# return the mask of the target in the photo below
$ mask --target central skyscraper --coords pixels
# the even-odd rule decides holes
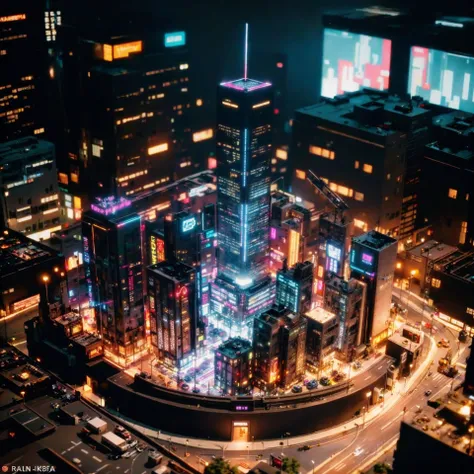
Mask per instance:
[[[248,25],[246,27],[244,78],[219,84],[218,101],[216,140],[217,173],[218,187],[217,192],[218,234],[218,276],[212,288],[212,308],[214,315],[228,327],[232,336],[236,335],[249,336],[252,319],[271,305],[274,299],[274,287],[266,272],[269,244],[270,192],[270,171],[273,107],[273,91],[270,83],[247,78]]]

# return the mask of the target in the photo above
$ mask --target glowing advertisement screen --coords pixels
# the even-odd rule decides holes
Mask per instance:
[[[339,271],[342,256],[342,252],[341,248],[336,246],[328,241],[326,251],[327,256],[326,265],[326,270],[336,273]]]
[[[351,268],[360,272],[364,273],[372,278],[375,274],[375,255],[367,250],[363,250],[358,248],[356,249],[353,248],[351,251],[350,264]]]
[[[391,40],[326,28],[324,32],[324,37],[321,96],[331,98],[342,93],[356,91],[362,88],[370,88],[378,90],[386,90],[389,86],[391,51]]]
[[[420,96],[430,103],[464,111],[474,113],[474,57],[451,53],[434,49],[415,46],[411,50],[408,87],[408,93],[412,96]]]

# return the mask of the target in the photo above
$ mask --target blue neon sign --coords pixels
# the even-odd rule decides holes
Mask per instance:
[[[182,221],[182,232],[184,233],[188,232],[192,230],[196,227],[196,219],[195,217],[191,217]]]
[[[186,32],[184,31],[177,31],[179,32],[175,32],[165,33],[164,38],[164,46],[167,47],[173,47],[184,46],[186,43]]]

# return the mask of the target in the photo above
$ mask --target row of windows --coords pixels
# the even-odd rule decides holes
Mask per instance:
[[[457,199],[458,195],[458,190],[453,188],[449,188],[448,191],[448,197],[452,199]],[[467,200],[469,200],[469,193],[466,193],[465,198]]]
[[[335,152],[331,150],[317,146],[311,145],[309,147],[309,151],[310,153],[330,160],[334,160],[335,158]]]
[[[364,163],[362,167],[362,171],[366,173],[371,174],[373,173],[373,165],[365,163]],[[360,168],[360,162],[356,160],[354,163],[355,170]],[[389,175],[387,175],[387,179],[390,179]]]

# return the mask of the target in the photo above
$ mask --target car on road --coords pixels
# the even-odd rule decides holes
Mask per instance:
[[[189,391],[190,386],[186,383],[182,383],[180,389],[181,387],[181,390],[185,391]]]
[[[428,390],[424,392],[425,396],[429,397],[432,393],[432,390]]]
[[[192,382],[192,376],[188,375],[187,374],[184,378],[184,382],[188,383]]]
[[[450,346],[449,342],[445,339],[444,338],[440,340],[439,340],[437,344],[438,347],[449,348]]]
[[[302,451],[307,451],[311,449],[311,446],[307,445],[306,445],[299,447],[297,450],[301,452]]]
[[[112,453],[108,455],[108,459],[113,460],[117,460],[121,458],[122,456],[120,454],[116,454]]]
[[[116,435],[117,435],[126,440],[126,441],[130,441],[132,438],[130,433],[121,426],[119,425],[117,425],[114,431]]]
[[[324,386],[328,386],[332,383],[331,382],[329,378],[329,377],[322,377],[320,380],[320,384]]]
[[[292,387],[292,392],[295,393],[301,393],[303,389],[302,386],[298,385],[296,385]]]
[[[361,455],[364,451],[365,450],[360,447],[356,448],[353,454],[353,455],[357,457],[357,456]]]
[[[198,394],[202,391],[197,387],[195,387],[192,389],[192,393]]]
[[[310,390],[314,389],[318,387],[318,381],[315,379],[311,380],[306,384],[307,389]]]
[[[353,365],[353,369],[355,370],[359,370],[360,369],[362,365],[360,361],[356,361]]]
[[[121,456],[126,459],[130,458],[135,451],[136,450],[130,450],[132,451],[127,451],[126,453]]]
[[[128,448],[130,449],[135,447],[136,445],[137,447],[138,442],[139,441],[136,440],[132,441],[130,444],[129,442]]]
[[[73,458],[72,461],[74,464],[79,465],[81,464],[81,460],[78,458]]]

